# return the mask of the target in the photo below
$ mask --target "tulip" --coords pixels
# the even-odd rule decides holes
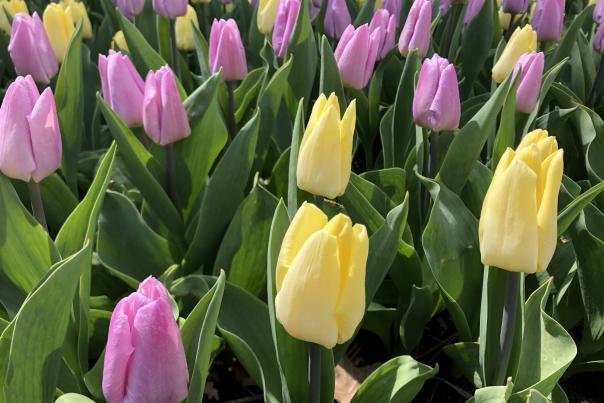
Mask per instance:
[[[298,339],[319,344],[327,348],[332,348],[338,343],[344,343],[352,337],[363,316],[365,309],[365,276],[368,253],[368,238],[365,226],[358,224],[353,226],[349,217],[343,214],[339,214],[330,220],[321,210],[312,204],[304,203],[297,212],[284,237],[278,259],[276,271],[276,286],[277,294],[275,300],[276,318],[290,335]]]
[[[124,50],[128,52],[129,52],[129,49],[122,30],[121,32],[121,30],[117,32],[116,33],[112,39],[112,48],[120,50]]]
[[[145,0],[118,0],[114,2],[122,15],[127,18],[131,20],[142,12],[145,4]]]
[[[338,66],[342,82],[344,86],[350,88],[361,89],[365,87],[371,77],[378,54],[380,43],[384,42],[383,38],[385,34],[381,27],[377,27],[372,33],[366,23],[356,29],[351,25],[345,30],[336,48],[334,56]]]
[[[7,13],[12,18],[18,13],[28,13],[27,4],[22,0],[11,0],[7,1],[0,1],[0,29],[10,36],[11,30],[11,24],[7,17]]]
[[[527,134],[515,151],[508,147],[499,162],[483,203],[479,225],[479,237],[482,262],[487,265],[495,266],[510,271],[532,273],[545,271],[556,249],[557,233],[557,200],[563,172],[563,151],[558,149],[555,137],[549,137],[547,131],[539,129]]]
[[[314,19],[316,17],[320,10],[322,3],[325,0],[310,0],[310,13],[311,19]],[[255,1],[257,0],[253,0]]]
[[[604,0],[597,0],[595,3],[595,7],[593,11],[593,19],[596,23],[601,24],[604,20]]]
[[[296,22],[300,7],[300,0],[281,0],[278,11],[272,36],[272,46],[275,52],[278,57],[284,57]]]
[[[441,0],[439,6],[439,13],[442,15],[440,16],[445,16],[451,7],[453,3],[453,0]]]
[[[543,52],[535,53],[533,52],[522,55],[516,64],[514,71],[514,78],[520,68],[521,70],[521,76],[516,95],[516,110],[528,114],[534,109],[540,94],[542,76],[544,68],[544,56]]]
[[[49,37],[52,48],[59,63],[62,63],[65,57],[68,45],[74,31],[73,23],[71,18],[60,4],[54,3],[50,3],[46,8],[43,14],[43,19],[44,27]]]
[[[604,24],[599,24],[593,39],[593,46],[594,50],[600,54],[604,54]]]
[[[395,35],[397,22],[394,15],[389,14],[387,10],[381,9],[376,11],[370,23],[369,28],[371,33],[375,32],[379,27],[384,35],[381,35],[382,40],[378,46],[378,59],[382,59],[395,47]]]
[[[137,291],[122,299],[116,306],[111,316],[105,353],[102,384],[103,393],[108,403],[138,402],[153,403],[178,403],[187,396],[188,370],[180,332],[173,316],[169,294],[165,287],[153,277],[149,277],[139,285]]]
[[[57,74],[59,66],[47,34],[37,13],[34,12],[33,16],[23,13],[16,14],[13,20],[12,29],[8,50],[18,75],[31,75],[36,82],[44,84],[48,84],[51,78]]]
[[[524,14],[528,9],[529,4],[529,0],[503,0],[502,3],[501,8],[505,13],[514,14]]]
[[[468,26],[477,15],[480,11],[485,3],[485,0],[468,0],[468,3],[465,15],[464,16],[464,26]]]
[[[398,45],[401,56],[406,57],[410,51],[417,49],[421,57],[424,57],[428,49],[430,39],[432,12],[432,5],[430,0],[416,0],[411,7],[410,11],[400,36]]]
[[[512,21],[512,15],[508,13],[505,12],[500,8],[498,12],[498,16],[500,24],[500,25],[504,30],[508,30]],[[515,23],[523,17],[519,14],[515,14],[514,17],[514,21]]]
[[[195,49],[195,42],[194,40],[192,24],[199,29],[199,25],[196,12],[192,6],[188,5],[187,8],[187,12],[185,16],[177,17],[175,22],[176,42],[178,49],[184,51],[190,51]]]
[[[461,109],[457,77],[454,66],[446,59],[436,54],[430,59],[426,59],[421,68],[415,93],[413,100],[413,116],[416,123],[422,127],[429,128],[436,132],[457,129],[459,125]]]
[[[327,2],[324,20],[324,32],[330,37],[336,39],[340,39],[344,31],[351,23],[351,17],[345,0],[323,0]]]
[[[564,0],[538,0],[531,20],[531,25],[536,29],[538,41],[552,41],[556,42],[560,40],[564,26]]]
[[[145,85],[141,77],[128,57],[120,52],[110,50],[108,56],[103,55],[99,55],[98,64],[102,87],[103,96],[105,100],[125,124],[129,127],[140,127],[143,123],[142,110]]]
[[[153,8],[157,14],[163,17],[170,19],[174,19],[179,16],[184,16],[187,12],[188,0],[152,0],[152,4]]]
[[[313,107],[300,147],[297,169],[297,186],[301,189],[316,195],[332,199],[345,193],[350,176],[352,159],[352,145],[356,119],[356,100],[352,101],[341,120],[338,98],[333,92],[328,100],[324,94],[320,95]]]
[[[537,35],[530,25],[526,24],[522,29],[517,27],[512,35],[497,62],[492,69],[492,77],[495,82],[500,83],[512,72],[517,61],[525,53],[535,52],[537,45]]]
[[[213,20],[210,35],[210,42],[208,56],[210,69],[213,75],[218,72],[222,67],[222,79],[226,81],[239,80],[244,79],[247,74],[247,65],[245,53],[238,27],[236,21],[232,19],[226,20]]]
[[[79,22],[82,21],[82,36],[85,38],[92,38],[92,26],[85,6],[83,3],[73,0],[65,0],[62,4],[67,14],[70,18],[75,28]]]
[[[280,0],[260,0],[258,5],[257,14],[257,21],[258,29],[261,33],[266,35],[270,33],[274,26],[278,7]]]
[[[179,93],[173,73],[168,66],[164,66],[155,72],[151,71],[146,75],[143,103],[143,123],[145,131],[154,142],[161,145],[166,145],[182,139],[189,136],[191,131],[188,120],[187,114]]]
[[[22,180],[27,182],[31,180],[37,183],[54,172],[60,165],[62,153],[61,138],[54,97],[51,89],[47,88],[40,94],[32,77],[28,75],[24,77],[19,77],[8,87],[0,108],[0,171],[10,178]]]
[[[402,5],[402,0],[384,0],[382,5],[381,8],[386,10],[392,15],[394,15],[397,27],[399,24]]]

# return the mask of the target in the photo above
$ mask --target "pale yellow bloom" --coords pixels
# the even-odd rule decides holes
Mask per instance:
[[[176,40],[177,46],[179,50],[188,51],[195,49],[195,43],[193,33],[193,29],[191,26],[191,22],[199,29],[199,25],[196,12],[192,6],[188,5],[187,8],[187,12],[185,16],[177,17],[175,25],[176,35]]]
[[[257,23],[259,31],[265,35],[270,33],[275,23],[276,15],[280,0],[259,0],[257,15]]]
[[[505,48],[492,70],[492,77],[495,82],[500,83],[512,72],[517,61],[522,54],[535,51],[537,47],[537,33],[532,29],[531,25],[527,24],[522,28],[517,28],[512,35]]]
[[[128,52],[129,52],[129,47],[128,49],[127,43],[124,36],[123,31],[119,30],[114,36],[112,40],[112,47],[113,49],[124,50]]]
[[[71,18],[67,13],[64,7],[56,3],[50,3],[46,8],[43,14],[43,23],[55,55],[60,63],[62,63],[65,57],[68,45],[74,31],[73,23]]]
[[[64,0],[61,4],[72,21],[75,28],[81,19],[82,21],[82,34],[84,38],[92,38],[92,27],[86,8],[84,4],[78,1],[72,0]]]
[[[348,215],[340,214],[328,221],[328,217],[318,208],[312,204],[304,203],[297,212],[283,240],[276,268],[276,285],[277,293],[275,301],[276,318],[290,335],[299,339],[319,344],[327,348],[332,348],[337,343],[344,343],[352,337],[363,316],[365,309],[365,275],[368,252],[368,236],[365,226],[359,224],[353,225]]]
[[[11,19],[16,14],[21,12],[28,13],[28,9],[25,1],[19,0],[10,0],[8,1],[0,1],[0,29],[8,35],[12,34],[11,33],[11,24],[7,18],[7,14],[11,16]]]

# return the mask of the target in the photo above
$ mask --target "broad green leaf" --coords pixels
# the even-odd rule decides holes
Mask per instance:
[[[70,190],[66,184],[56,172],[40,182],[41,191],[47,220],[49,227],[53,229],[59,229],[78,204],[78,200]]]
[[[321,38],[321,58],[320,73],[319,94],[324,94],[328,97],[331,93],[335,93],[338,99],[340,107],[343,112],[346,108],[346,99],[337,64],[335,60],[334,54],[328,39],[323,35]]]
[[[161,56],[147,41],[140,31],[136,27],[135,25],[122,15],[120,15],[120,23],[134,63],[141,74],[144,78],[146,76],[146,72],[150,70],[156,70],[168,63]]]
[[[253,101],[256,101],[261,88],[265,86],[265,82],[267,78],[267,68],[261,67],[249,72],[245,78],[233,92],[235,108],[236,109],[235,116],[236,121],[238,124],[242,124],[243,119],[250,110],[250,105],[255,105]]]
[[[404,199],[406,192],[406,173],[404,169],[398,168],[388,168],[374,171],[368,171],[360,174],[360,177],[372,183],[381,189],[391,200],[394,204],[400,204]]]
[[[389,168],[394,166],[394,157],[395,159],[394,150],[393,121],[394,111],[394,107],[390,106],[383,115],[380,121],[379,129],[380,133],[380,137],[382,145],[382,154],[384,162],[384,167]]]
[[[433,293],[429,286],[421,287],[417,287],[414,283],[412,286],[410,299],[408,307],[404,313],[400,323],[399,330],[401,342],[406,351],[410,352],[418,345],[423,334],[425,326],[431,318],[433,310],[434,300]]]
[[[472,402],[477,403],[503,403],[507,402],[511,395],[513,387],[513,383],[510,381],[508,381],[505,386],[490,386],[482,388],[476,390]]]
[[[558,236],[562,235],[571,225],[584,208],[590,204],[596,196],[598,196],[604,189],[604,182],[600,182],[599,184],[592,187],[578,196],[561,211],[558,216]]]
[[[461,342],[459,343],[449,344],[443,348],[443,352],[453,361],[453,367],[454,373],[461,373],[469,381],[479,388],[482,386],[481,381],[479,357],[479,344],[476,342]]]
[[[304,117],[304,109],[303,100],[300,100],[299,102],[292,134],[292,141],[290,150],[287,192],[287,206],[290,219],[293,219],[298,209],[298,199],[297,176],[297,167],[299,151],[299,147],[305,130]]]
[[[515,148],[516,132],[516,100],[517,90],[520,80],[516,79],[512,84],[507,96],[501,113],[498,131],[493,145],[491,163],[491,169],[494,173],[501,156],[503,155],[507,148]],[[521,72],[517,74],[520,76]]]
[[[211,73],[209,68],[208,51],[208,44],[204,36],[196,26],[192,25],[194,42],[195,42],[195,47],[198,65],[201,73],[201,77],[205,79],[210,77]]]
[[[295,96],[298,100],[304,98],[304,105],[307,106],[310,101],[310,97],[316,73],[318,56],[317,53],[317,48],[309,14],[309,0],[302,0],[298,17],[291,36],[287,52],[294,59],[291,71],[289,77],[289,84]]]

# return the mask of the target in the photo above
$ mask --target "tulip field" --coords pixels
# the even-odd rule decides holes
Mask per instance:
[[[203,402],[338,403],[472,402],[477,403],[604,403],[604,0],[79,0],[0,0],[0,403],[199,403]]]

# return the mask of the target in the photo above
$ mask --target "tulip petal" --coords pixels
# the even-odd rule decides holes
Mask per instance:
[[[542,194],[537,215],[537,222],[539,233],[539,248],[537,272],[545,271],[550,262],[556,248],[557,238],[557,219],[558,197],[563,171],[563,150],[558,150],[547,158],[542,165],[541,175],[544,182]]]
[[[356,120],[356,98],[349,105],[340,123],[340,152],[341,160],[340,171],[341,174],[340,179],[340,186],[339,193],[343,194],[347,188],[350,177],[352,161],[353,142]]]
[[[56,109],[55,101],[51,88],[46,88],[36,102],[31,113],[27,116],[31,140],[31,145],[36,167],[32,173],[32,177],[35,182],[39,182],[59,168],[62,154],[62,146],[61,137]]]
[[[428,119],[429,125],[434,131],[453,130],[458,129],[461,111],[459,91],[456,72],[453,65],[449,64],[441,73],[437,91],[428,112]]]

